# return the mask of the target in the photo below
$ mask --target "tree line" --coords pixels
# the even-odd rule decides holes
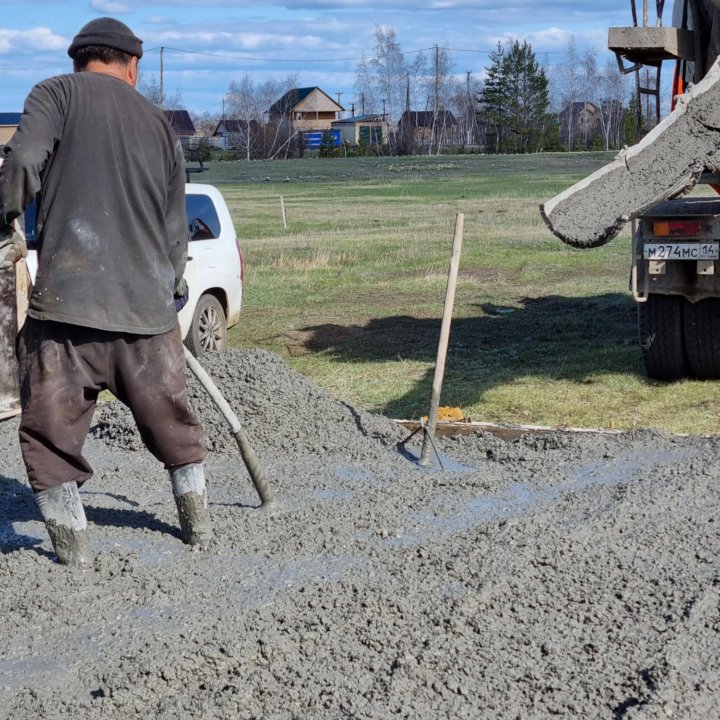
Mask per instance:
[[[373,54],[360,59],[355,68],[354,98],[342,103],[352,116],[374,114],[387,124],[389,143],[385,148],[373,147],[369,151],[396,154],[437,153],[450,148],[476,152],[517,153],[569,150],[617,149],[638,139],[636,100],[631,96],[627,77],[621,74],[611,57],[601,67],[595,50],[580,51],[572,36],[558,62],[539,61],[530,43],[517,40],[499,44],[490,54],[481,79],[469,71],[457,75],[449,50],[439,47],[412,53],[403,52],[393,27],[376,27]],[[230,83],[224,98],[222,115],[192,114],[197,129],[209,136],[222,118],[234,123],[236,154],[249,159],[291,156],[299,147],[289,117],[268,122],[267,109],[287,92],[298,86],[298,74],[260,82],[248,73]],[[158,105],[178,107],[182,101],[177,93],[171,98],[164,97],[153,77],[141,83],[141,91]]]

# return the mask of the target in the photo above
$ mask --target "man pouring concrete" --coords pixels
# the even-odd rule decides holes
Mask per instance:
[[[191,545],[207,546],[212,538],[203,465],[207,451],[202,426],[188,405],[185,362],[174,297],[182,295],[188,236],[184,194],[185,172],[181,147],[163,114],[135,90],[143,43],[126,25],[112,18],[99,18],[84,25],[68,48],[74,72],[42,81],[30,91],[18,129],[6,149],[0,173],[0,264],[8,265],[26,253],[23,240],[12,226],[37,194],[38,268],[26,322],[17,341],[21,396],[20,446],[34,496],[60,563],[83,566],[92,560],[86,536],[86,519],[78,489],[93,473],[82,452],[99,392],[106,388],[130,408],[146,448],[167,467],[179,514],[182,540]]]

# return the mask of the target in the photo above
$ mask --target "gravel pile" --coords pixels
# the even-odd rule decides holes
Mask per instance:
[[[214,353],[203,358],[202,364],[245,428],[256,450],[275,449],[289,453],[312,454],[343,452],[349,459],[362,459],[384,453],[387,446],[393,445],[407,435],[392,420],[358,410],[334,398],[293,369],[276,354],[260,350],[231,350],[226,353]],[[118,402],[104,404],[98,409],[91,433],[111,446],[139,451],[143,446],[130,412]],[[212,451],[232,454],[238,450],[227,423],[206,391],[189,371],[188,378],[188,391],[193,409],[200,415],[206,430],[207,443]]]
[[[679,437],[656,432],[527,435],[509,443],[485,433],[440,442],[446,468],[422,469],[394,448],[400,432],[387,419],[362,413],[328,396],[269,353],[241,352],[207,362],[208,369],[244,421],[269,472],[277,503],[263,511],[234,446],[217,445],[207,464],[217,545],[207,553],[192,552],[181,543],[165,471],[131,439],[130,426],[115,408],[104,408],[85,452],[97,475],[82,488],[95,566],[80,573],[56,565],[27,485],[16,443],[17,421],[0,423],[0,571],[3,642],[0,646],[0,719],[77,718],[339,719],[606,718],[610,720],[705,719],[717,717],[720,703],[720,443],[717,438]],[[290,421],[271,400],[279,394],[296,419]],[[218,433],[202,408],[211,437]]]

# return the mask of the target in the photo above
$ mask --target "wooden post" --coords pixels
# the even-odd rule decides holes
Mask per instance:
[[[448,277],[447,288],[434,376],[428,422],[424,430],[423,443],[419,462],[420,466],[426,466],[429,461],[430,451],[433,444],[445,367],[458,273],[462,246],[464,223],[464,217],[463,213],[457,213],[455,227],[452,254]]]
[[[283,195],[280,196],[281,210],[281,214],[282,216],[284,229],[287,230],[288,228],[287,216],[287,212],[285,207]]]

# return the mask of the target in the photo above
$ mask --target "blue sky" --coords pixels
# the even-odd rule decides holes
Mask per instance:
[[[608,26],[630,25],[630,0],[542,0],[385,0],[379,4],[355,0],[202,0],[63,0],[59,3],[40,0],[2,0],[0,19],[0,72],[2,76],[0,111],[21,111],[26,94],[36,81],[71,69],[66,50],[75,32],[87,21],[107,14],[123,21],[144,41],[145,54],[140,67],[147,80],[160,72],[160,47],[164,47],[163,58],[165,87],[169,96],[178,93],[189,111],[219,114],[230,80],[238,80],[248,71],[259,83],[271,77],[282,79],[297,72],[300,86],[319,86],[347,107],[355,99],[353,89],[358,59],[373,56],[375,26],[393,27],[403,51],[410,52],[440,46],[448,49],[456,73],[464,78],[466,70],[481,78],[487,59],[487,51],[505,39],[528,39],[539,58],[558,59],[572,34],[580,48],[597,48],[602,63],[609,54],[605,48]]]

